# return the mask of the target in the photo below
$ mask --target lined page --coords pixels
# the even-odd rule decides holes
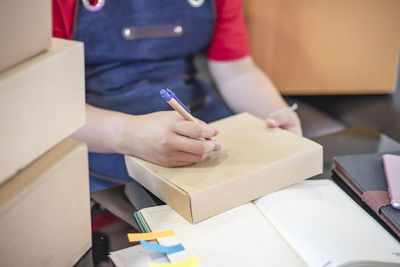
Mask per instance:
[[[315,180],[313,181],[305,181],[265,196],[255,201],[256,205],[309,266],[337,266],[343,263],[362,260],[373,261],[388,261],[400,263],[400,244],[334,183],[328,180]]]
[[[214,266],[218,267],[225,266],[229,267],[236,266],[305,266],[302,261],[282,238],[280,235],[253,204],[248,203],[203,221],[196,224],[191,224],[169,207],[166,205],[142,209],[141,213],[151,231],[159,231],[168,229],[172,229],[176,232],[176,237],[172,237],[162,238],[158,240],[160,244],[170,246],[181,242],[185,249],[184,251],[168,255],[171,262],[175,262],[183,260],[193,256],[197,256],[200,262],[200,266]]]

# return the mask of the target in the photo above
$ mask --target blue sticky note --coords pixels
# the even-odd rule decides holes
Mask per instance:
[[[172,246],[164,246],[156,243],[144,241],[145,240],[140,240],[140,244],[145,248],[152,251],[166,254],[170,254],[184,250],[184,247],[180,244]]]

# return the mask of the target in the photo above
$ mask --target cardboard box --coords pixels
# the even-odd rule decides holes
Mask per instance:
[[[222,143],[222,150],[214,153],[210,158],[204,161],[190,166],[175,168],[164,167],[126,155],[125,160],[129,175],[175,210],[190,222],[195,223],[247,202],[251,201],[259,197],[318,174],[322,172],[322,147],[315,142],[281,129],[268,129],[264,121],[249,114],[243,113],[210,124],[219,129],[220,133],[216,139]]]
[[[91,246],[91,229],[89,183],[87,149],[86,145],[67,138],[0,187],[0,266],[71,266],[76,263]]]
[[[70,135],[85,123],[85,100],[83,47],[82,43],[54,38],[52,47],[47,51],[32,58],[0,74],[0,123],[1,127],[0,136],[0,161],[3,165],[0,169],[0,184],[16,173],[59,142]]]
[[[2,0],[0,3],[0,36],[1,40],[0,45],[0,72],[43,51],[51,45],[52,28],[51,13],[51,0],[35,0],[34,2],[27,0],[22,0],[18,1],[12,0]]]
[[[245,6],[248,30],[249,30],[252,54],[255,61],[269,76],[281,92],[286,95],[341,94],[370,94],[389,93],[395,91],[396,85],[400,43],[400,0],[330,0],[326,1],[312,0],[299,1],[295,0],[246,0]]]

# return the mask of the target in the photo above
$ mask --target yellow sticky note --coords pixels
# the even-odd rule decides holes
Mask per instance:
[[[181,262],[167,263],[150,263],[149,267],[191,267],[197,265],[199,262],[198,258],[195,256],[193,256]]]
[[[156,232],[146,233],[130,233],[126,234],[128,235],[129,242],[137,242],[141,240],[149,241],[150,240],[154,240],[158,238],[166,237],[175,235],[174,231],[172,230],[167,230],[165,231]]]

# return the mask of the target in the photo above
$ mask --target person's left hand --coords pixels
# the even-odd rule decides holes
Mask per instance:
[[[279,127],[279,128],[287,130],[299,135],[302,135],[302,132],[300,120],[296,112],[289,110],[285,110],[287,111],[282,112],[271,118],[267,118],[266,121],[268,127],[271,128]]]

